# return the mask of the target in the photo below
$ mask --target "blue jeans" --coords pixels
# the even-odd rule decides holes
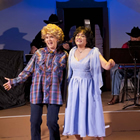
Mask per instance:
[[[111,70],[111,78],[112,76],[111,86],[112,90],[111,88],[112,92],[112,95],[119,95],[120,94],[120,90],[121,82],[124,77],[124,72],[126,72],[122,69],[118,69],[118,66],[120,65],[116,64]],[[133,69],[129,70],[127,73],[127,77],[129,78],[133,76],[134,74],[134,73]]]
[[[111,87],[112,95],[119,95],[120,91],[121,79],[122,81],[123,77],[120,73],[120,70],[124,71],[122,69],[118,69],[118,66],[120,65],[116,64],[111,70],[110,73],[111,71]]]
[[[58,119],[59,108],[60,110],[60,105],[49,104],[45,106],[47,106],[47,125],[49,130],[50,136],[50,140],[60,140],[59,126],[57,122],[59,118]],[[31,115],[30,119],[31,125],[31,139],[34,140],[41,140],[41,127],[40,127],[42,123],[42,118],[43,104],[31,104]]]

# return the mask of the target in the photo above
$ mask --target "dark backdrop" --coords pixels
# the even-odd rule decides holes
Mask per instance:
[[[20,106],[24,104],[25,104],[25,97],[24,88],[24,84],[20,84],[20,85],[14,87],[8,91],[5,90],[3,86],[3,84],[7,81],[3,78],[5,77],[9,78],[13,78],[17,77],[20,72],[22,71],[24,66],[23,61],[23,51],[4,50],[3,50],[0,50],[0,109],[4,109],[13,107]]]

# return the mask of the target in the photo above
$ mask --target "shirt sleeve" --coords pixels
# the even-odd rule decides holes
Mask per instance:
[[[29,76],[33,73],[35,60],[36,56],[36,52],[31,58],[27,65],[26,66],[23,70],[18,76],[19,77],[13,78],[15,79],[10,79],[10,81],[11,85],[15,86],[19,83],[22,83],[26,81]]]
[[[123,48],[129,48],[128,43],[127,42],[123,44],[122,47]]]
[[[60,64],[60,66],[63,70],[65,68],[67,64],[68,54],[65,50],[65,52],[63,56],[62,56],[59,62]]]

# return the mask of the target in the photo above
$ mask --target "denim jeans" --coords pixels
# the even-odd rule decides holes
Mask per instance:
[[[116,64],[111,70],[111,79],[112,77],[111,82],[111,86],[112,90],[111,88],[112,94],[113,95],[119,95],[120,91],[121,82],[124,76],[125,75],[120,74],[124,72],[123,71],[122,69],[118,69],[118,65]]]
[[[50,136],[50,140],[60,140],[59,126],[57,122],[59,118],[58,119],[59,108],[60,110],[60,105],[49,104],[45,106],[47,106],[47,125],[49,129]],[[41,127],[40,127],[42,123],[42,116],[43,104],[31,104],[31,115],[30,119],[31,125],[31,139],[34,140],[41,140]]]
[[[120,94],[120,90],[121,82],[124,77],[124,75],[125,71],[122,69],[118,69],[118,66],[120,65],[116,64],[111,70],[111,74],[112,82],[111,80],[112,95],[119,95]],[[127,77],[129,78],[133,76],[134,75],[134,71],[135,70],[131,69],[127,71]]]

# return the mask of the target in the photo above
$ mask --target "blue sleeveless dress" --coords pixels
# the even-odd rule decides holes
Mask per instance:
[[[69,54],[68,65],[68,79],[69,83],[68,88],[68,99],[67,106],[65,110],[65,119],[63,135],[74,135],[76,134],[81,136],[82,137],[90,136],[95,137],[100,137],[105,136],[105,126],[103,113],[101,96],[101,92],[100,88],[103,86],[101,68],[99,57],[100,52],[99,52],[98,48],[94,47],[88,54],[86,57],[79,61],[78,62],[74,56],[74,54],[77,48],[76,47],[72,48]]]

